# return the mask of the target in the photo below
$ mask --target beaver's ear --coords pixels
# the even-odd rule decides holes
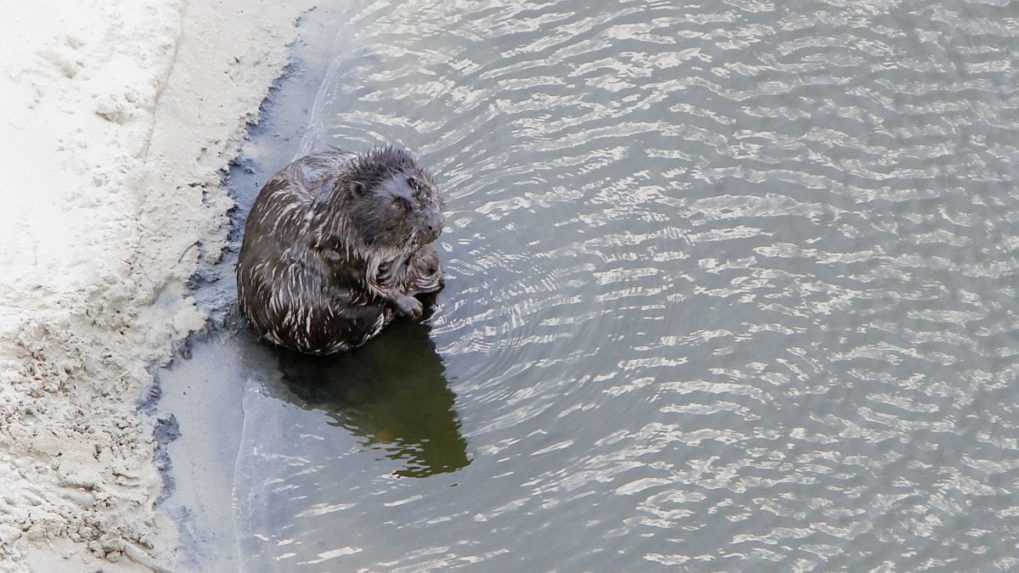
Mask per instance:
[[[350,188],[353,195],[359,197],[364,196],[367,192],[367,186],[363,183],[358,181],[354,181],[350,183]]]

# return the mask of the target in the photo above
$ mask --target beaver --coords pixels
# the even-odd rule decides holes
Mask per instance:
[[[334,148],[298,159],[275,174],[262,188],[246,221],[236,273],[239,307],[258,335],[274,344],[308,354],[327,355],[356,348],[371,339],[397,316],[420,320],[424,306],[417,296],[438,292],[444,283],[435,245],[443,227],[442,200],[432,176],[402,147],[382,146],[360,154]]]

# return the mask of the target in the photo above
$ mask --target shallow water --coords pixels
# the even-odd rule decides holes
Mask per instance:
[[[361,351],[326,362],[297,357],[257,344],[234,318],[162,377],[164,411],[177,415],[183,436],[169,447],[179,491],[169,504],[188,524],[201,560],[247,571],[992,571],[1019,568],[1019,402],[1016,291],[1019,203],[1015,180],[1019,148],[1019,8],[1004,2],[681,2],[554,2],[343,2],[310,15],[308,44],[296,47],[302,71],[284,83],[231,182],[243,210],[269,174],[296,154],[329,144],[352,149],[398,140],[414,150],[445,185],[448,226],[441,243],[448,283],[425,325],[398,324]],[[198,296],[213,306],[231,296],[229,271],[212,270]]]

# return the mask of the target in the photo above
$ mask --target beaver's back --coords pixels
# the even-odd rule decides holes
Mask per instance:
[[[287,244],[297,239],[306,229],[306,217],[322,194],[330,192],[337,174],[341,172],[353,157],[352,153],[336,150],[319,153],[301,158],[283,168],[268,181],[257,196],[245,226],[245,240],[250,236],[260,239],[270,238],[282,244]]]

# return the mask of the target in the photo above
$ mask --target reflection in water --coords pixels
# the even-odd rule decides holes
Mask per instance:
[[[406,464],[396,475],[411,477],[422,477],[464,468],[469,462],[465,440],[460,432],[460,423],[454,408],[454,395],[447,385],[444,366],[424,325],[402,321],[392,324],[379,339],[356,351],[331,357],[316,357],[280,350],[279,361],[284,382],[290,391],[304,401],[303,407],[325,410],[333,420],[329,425],[340,426],[361,437],[363,446],[384,452],[386,456]]]

